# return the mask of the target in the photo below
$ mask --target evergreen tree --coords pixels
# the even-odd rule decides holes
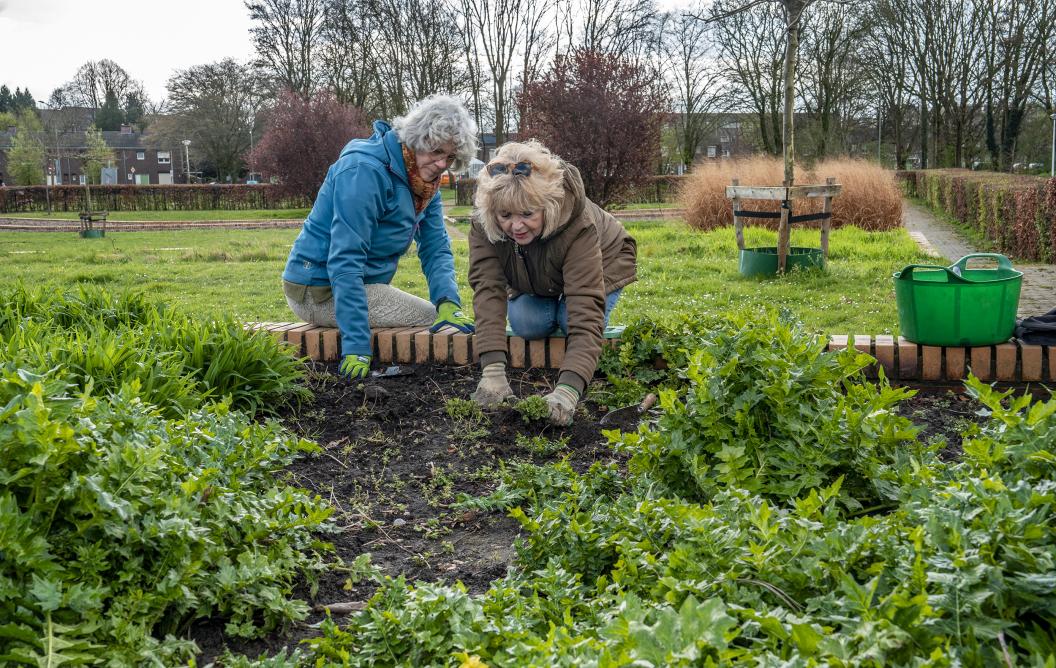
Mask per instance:
[[[5,84],[0,86],[0,112],[15,111],[12,108],[13,98],[10,90],[8,86]]]
[[[124,114],[120,108],[116,94],[112,91],[108,91],[105,96],[104,104],[97,110],[95,117],[95,124],[96,128],[106,131],[112,131],[119,130],[124,118]]]
[[[90,184],[98,184],[101,180],[101,169],[113,162],[115,158],[113,151],[105,141],[101,132],[97,127],[93,126],[86,131],[86,150],[81,157],[84,172]]]
[[[32,95],[28,88],[24,90],[17,88],[15,93],[12,99],[13,111],[23,111],[36,110],[36,102]]]

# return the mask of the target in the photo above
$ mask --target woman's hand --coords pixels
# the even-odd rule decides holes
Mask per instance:
[[[482,377],[475,392],[471,395],[472,399],[484,408],[491,408],[510,398],[517,398],[508,382],[505,371],[505,362],[496,362],[483,367]]]
[[[471,333],[475,331],[474,320],[470,317],[465,315],[460,306],[450,301],[442,301],[437,308],[437,317],[429,331],[434,333],[445,326],[452,326],[464,333]]]
[[[559,384],[552,392],[543,396],[550,409],[549,420],[552,424],[560,426],[568,426],[572,424],[575,412],[580,396],[578,391],[569,385]]]

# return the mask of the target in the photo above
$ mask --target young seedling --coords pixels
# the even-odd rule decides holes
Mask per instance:
[[[520,414],[524,422],[529,423],[546,419],[549,415],[549,407],[545,400],[542,396],[537,395],[533,395],[519,401],[514,405],[514,409]]]
[[[473,424],[480,423],[484,418],[483,412],[479,405],[473,400],[457,398],[452,398],[447,401],[445,405],[445,410],[448,416],[455,420],[464,421]]]
[[[569,437],[564,437],[556,439],[551,439],[541,435],[537,436],[528,436],[521,434],[516,436],[516,444],[521,447],[536,455],[543,456],[548,456],[563,449],[568,445]]]

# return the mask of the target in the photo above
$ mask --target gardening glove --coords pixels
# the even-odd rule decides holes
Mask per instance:
[[[340,366],[340,373],[350,379],[358,379],[365,378],[369,375],[372,356],[368,355],[355,355],[351,354],[345,356]]]
[[[475,331],[474,320],[470,317],[466,316],[459,305],[449,301],[442,301],[437,307],[437,317],[429,331],[434,333],[445,326],[452,326],[464,333],[471,333]]]
[[[508,382],[505,370],[505,362],[495,362],[484,366],[481,379],[476,390],[470,397],[482,407],[490,408],[499,404],[508,398],[515,398],[515,394]]]
[[[549,407],[549,420],[552,424],[560,426],[568,426],[572,424],[575,411],[580,395],[576,389],[566,384],[559,384],[552,392],[543,396]]]

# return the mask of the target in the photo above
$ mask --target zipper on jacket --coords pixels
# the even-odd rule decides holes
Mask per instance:
[[[513,242],[515,247],[515,253],[520,259],[524,267],[532,293],[536,295],[541,295],[534,285],[534,282],[530,266],[520,244]]]

